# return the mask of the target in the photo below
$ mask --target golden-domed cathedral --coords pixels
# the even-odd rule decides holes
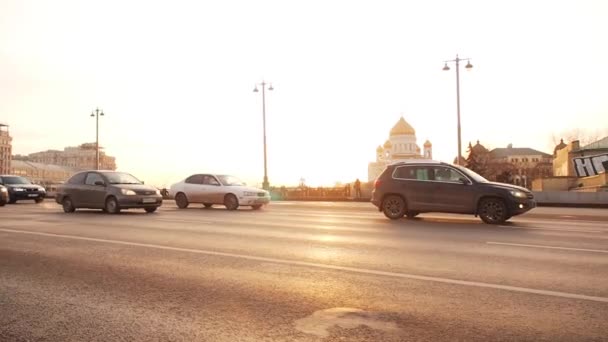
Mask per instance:
[[[389,137],[383,145],[379,145],[376,150],[376,161],[368,164],[368,179],[370,182],[375,180],[385,168],[389,164],[402,160],[413,159],[432,159],[432,146],[431,142],[427,140],[423,146],[423,151],[417,144],[416,137],[416,133],[413,127],[402,117],[401,117],[390,131]]]

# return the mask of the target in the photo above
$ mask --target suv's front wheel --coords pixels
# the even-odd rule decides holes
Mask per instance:
[[[482,221],[488,224],[501,224],[511,217],[509,217],[508,210],[505,203],[502,199],[496,198],[485,198],[480,201],[478,208],[478,214]]]
[[[407,210],[405,200],[401,197],[397,195],[390,195],[385,197],[382,203],[382,210],[385,216],[393,220],[402,218],[405,214]]]

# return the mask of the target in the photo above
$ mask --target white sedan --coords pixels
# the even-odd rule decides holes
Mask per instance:
[[[270,202],[270,195],[268,191],[252,187],[248,187],[236,177],[228,175],[206,174],[194,174],[179,182],[172,185],[169,191],[170,195],[174,197],[178,207],[182,209],[187,208],[190,203],[201,203],[208,208],[215,204],[220,204],[225,206],[229,210],[235,210],[240,206],[250,206],[255,210],[259,209]]]

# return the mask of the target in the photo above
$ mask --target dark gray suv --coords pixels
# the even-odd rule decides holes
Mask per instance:
[[[398,219],[406,216],[411,219],[421,213],[434,212],[471,214],[480,217],[486,224],[501,224],[513,216],[522,214],[537,206],[533,195],[528,189],[510,184],[491,182],[474,172],[464,167],[436,161],[416,161],[412,160],[389,165],[376,180],[372,194],[372,203],[390,219]]]

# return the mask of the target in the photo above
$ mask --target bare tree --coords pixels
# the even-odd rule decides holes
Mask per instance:
[[[576,128],[572,128],[556,133],[555,132],[551,134],[551,141],[554,146],[558,145],[562,139],[566,144],[571,142],[577,140],[579,141],[581,146],[587,145],[599,140],[604,137],[608,135],[608,129],[593,129],[595,130],[588,129]]]

